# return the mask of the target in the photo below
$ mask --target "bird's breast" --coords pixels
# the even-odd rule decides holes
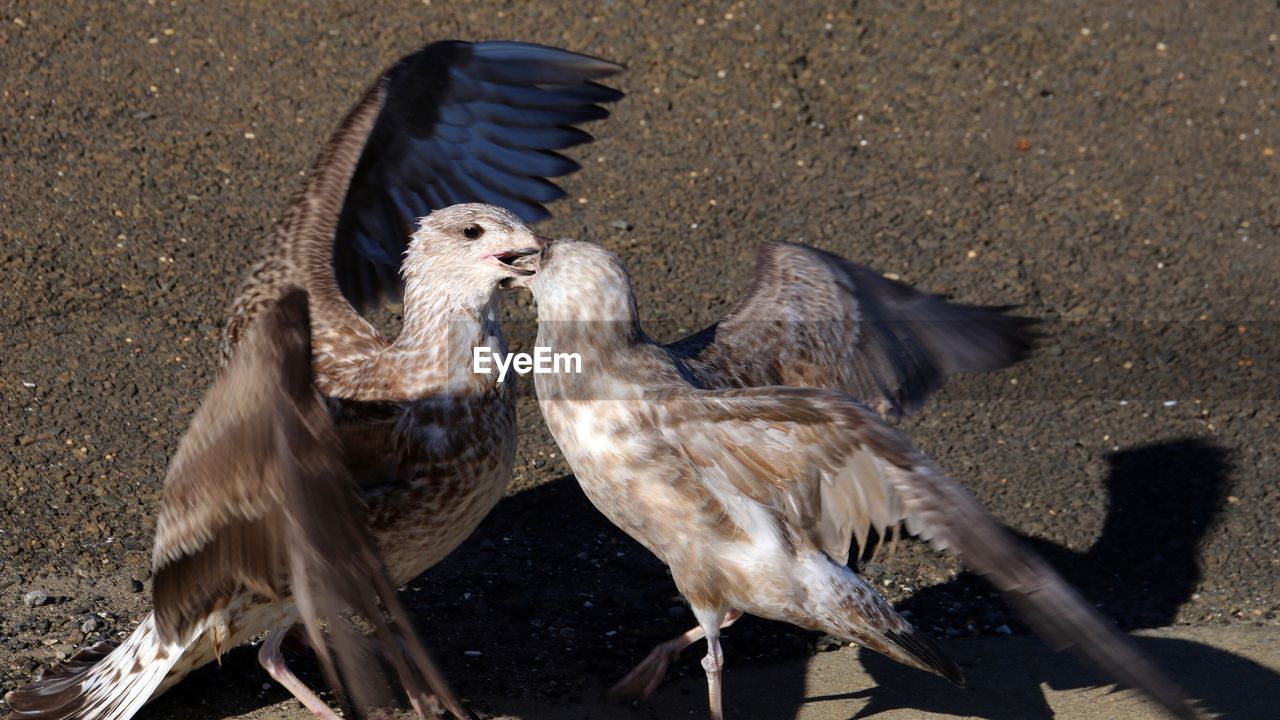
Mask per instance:
[[[370,526],[394,581],[402,584],[439,562],[469,536],[503,495],[514,465],[516,442],[516,416],[512,392],[399,403],[368,403],[332,399],[329,404],[344,447],[346,459],[368,508]]]

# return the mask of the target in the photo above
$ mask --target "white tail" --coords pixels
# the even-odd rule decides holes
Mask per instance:
[[[65,663],[46,673],[44,677],[8,694],[6,698],[12,710],[9,720],[128,720],[153,697],[186,648],[182,644],[163,644],[150,614],[124,642],[113,648],[111,643],[99,643],[82,650]]]

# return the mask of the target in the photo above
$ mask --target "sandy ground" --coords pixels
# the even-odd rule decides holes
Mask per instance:
[[[1033,637],[966,638],[948,642],[946,648],[964,668],[970,687],[961,690],[936,677],[901,666],[874,654],[847,647],[806,657],[727,668],[724,689],[729,702],[727,717],[739,720],[855,720],[874,716],[878,720],[940,720],[946,718],[986,718],[996,720],[1050,720],[1057,717],[1084,720],[1155,720],[1166,717],[1132,692],[1114,692],[1068,658],[1050,652]],[[1163,659],[1177,680],[1197,696],[1212,697],[1220,717],[1242,720],[1272,718],[1274,709],[1265,700],[1275,694],[1280,671],[1280,627],[1184,627],[1139,631],[1139,646]],[[603,700],[604,685],[572,702],[538,697],[487,698],[480,703],[491,720],[649,720],[706,717],[706,687],[703,678],[690,676],[668,684],[647,703],[623,706]],[[243,720],[305,720],[313,716],[292,698],[269,700],[265,689],[251,710],[236,709],[221,717]],[[146,717],[166,717],[167,700]]]
[[[10,688],[79,644],[127,632],[147,611],[149,549],[163,469],[211,377],[223,315],[272,222],[337,118],[384,65],[431,39],[513,38],[559,45],[625,62],[625,99],[576,157],[585,165],[542,232],[597,241],[621,253],[631,267],[651,335],[670,338],[721,315],[746,284],[755,241],[800,239],[968,303],[1012,304],[1046,321],[1046,337],[1036,357],[1004,373],[958,379],[903,428],[1003,520],[1033,542],[1107,614],[1128,629],[1180,626],[1177,642],[1211,665],[1218,632],[1271,639],[1280,619],[1280,546],[1277,419],[1280,124],[1280,11],[1273,2],[1236,2],[1228,12],[1175,3],[950,2],[878,3],[433,3],[359,1],[314,6],[300,2],[167,3],[7,2],[0,10],[0,447],[4,448],[0,542],[0,688]],[[652,644],[690,623],[664,569],[594,512],[576,489],[526,396],[521,454],[511,494],[466,546],[406,592],[420,628],[458,688],[480,713],[559,706],[562,717],[626,717],[590,703]],[[985,584],[910,543],[865,573],[920,624],[985,665],[1031,642]],[[820,639],[774,623],[742,622],[725,643],[733,672],[759,681],[729,693],[731,707],[789,716],[807,694],[804,666]],[[145,715],[154,718],[235,717],[282,702],[245,649],[186,682]],[[974,692],[931,711],[1023,718],[1039,659],[1014,694]],[[646,715],[700,709],[698,653],[689,653]],[[1239,718],[1280,696],[1274,674],[1260,673],[1258,700],[1245,702],[1229,677],[1221,685],[1187,684]],[[876,708],[911,708],[923,679],[904,670]],[[528,338],[532,311],[525,296],[509,302],[511,333]],[[822,692],[859,693],[871,686],[852,677]],[[51,602],[28,608],[25,593],[44,590]]]

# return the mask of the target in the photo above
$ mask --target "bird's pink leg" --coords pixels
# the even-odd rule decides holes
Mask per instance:
[[[287,666],[281,653],[281,645],[288,632],[288,628],[275,628],[269,632],[259,651],[258,658],[261,666],[279,683],[287,689],[320,720],[342,720],[339,716],[318,696],[299,679]]]
[[[645,700],[653,693],[662,681],[670,664],[688,647],[704,637],[705,633],[701,626],[695,626],[681,635],[661,643],[654,647],[645,659],[638,664],[608,691],[607,698],[612,701]],[[742,611],[734,609],[727,613],[720,628],[727,628],[742,616]]]
[[[723,720],[723,706],[721,690],[721,680],[724,660],[720,645],[719,636],[721,624],[725,617],[725,611],[717,609],[694,608],[694,612],[706,636],[707,646],[707,653],[702,662],[708,684],[708,696],[711,720]]]

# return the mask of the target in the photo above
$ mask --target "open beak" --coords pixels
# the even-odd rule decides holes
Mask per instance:
[[[528,287],[528,282],[537,272],[552,240],[536,235],[540,250],[533,253],[527,253],[516,259],[511,264],[511,269],[521,274],[503,281],[503,288]]]
[[[486,260],[507,270],[516,276],[534,275],[534,269],[521,267],[519,263],[522,259],[536,255],[540,252],[540,248],[524,248],[526,249],[508,251],[487,256]]]

